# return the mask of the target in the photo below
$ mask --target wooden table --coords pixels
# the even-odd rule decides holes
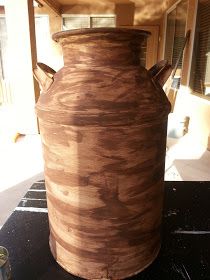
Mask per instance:
[[[165,196],[162,231],[162,248],[156,260],[145,270],[141,273],[129,279],[148,280],[194,280],[205,280],[210,279],[210,182],[165,182]],[[44,181],[39,181],[31,187],[2,228],[0,232],[0,245],[6,247],[10,254],[10,261],[12,269],[13,280],[48,280],[81,279],[64,271],[54,260],[49,250],[48,241],[49,232],[47,208]]]

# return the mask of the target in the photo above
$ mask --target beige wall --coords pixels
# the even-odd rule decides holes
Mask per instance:
[[[188,84],[190,69],[191,65],[190,64],[192,53],[193,48],[194,32],[194,27],[196,16],[196,0],[189,0],[188,7],[187,23],[186,30],[191,29],[191,36],[189,44],[185,48],[183,64],[183,71],[181,83],[181,87],[178,93],[174,110],[174,113],[181,116],[185,116],[187,115],[190,117],[189,134],[191,141],[202,144],[207,146],[208,138],[210,134],[210,100],[202,98],[197,95],[192,94]],[[164,19],[162,19],[161,28],[161,38],[159,52],[159,58],[161,58],[162,54],[164,38]],[[172,6],[176,1],[171,1]]]
[[[5,12],[8,37],[8,63],[10,79],[10,86],[13,97],[14,113],[15,117],[14,122],[14,127],[17,133],[28,134],[37,133],[37,121],[34,108],[35,103],[39,95],[39,90],[37,82],[33,78],[32,70],[35,66],[36,62],[36,46],[34,24],[34,15],[33,2],[25,0],[17,0],[15,1],[6,1],[5,6]]]
[[[100,1],[88,4],[78,4],[62,6],[61,14],[82,14],[86,15],[95,14],[111,14],[116,15],[116,26],[137,26],[141,25],[148,26],[157,26],[158,31],[161,23],[164,5],[163,6],[164,1],[160,0],[157,0],[153,2],[146,2],[142,1],[137,7],[134,2],[121,3],[117,3],[105,1]],[[52,36],[52,34],[61,30],[62,18],[45,5],[44,7],[35,9],[35,14],[45,14],[49,15],[50,28],[50,32]],[[57,70],[61,67],[63,63],[62,58],[62,53],[61,48],[52,39],[50,42],[52,48],[52,52],[50,61],[49,66]]]
[[[92,5],[90,0],[90,3],[82,4],[77,4],[67,5],[62,7],[62,14],[113,14],[114,12],[114,3],[109,2],[109,3],[104,2],[106,1],[98,1],[98,3],[92,3]]]
[[[118,3],[111,2],[105,1],[92,2],[92,4],[82,4],[63,6],[62,11],[63,14],[115,14],[116,16],[117,26],[140,25],[153,25],[160,24],[160,20],[162,15],[162,11],[163,1],[161,0],[157,0],[155,1],[145,3],[143,0],[141,5],[140,3],[137,7],[134,2]]]
[[[137,7],[132,3],[115,4],[112,2],[98,1],[97,3],[80,5],[82,4],[64,6],[62,9],[62,14],[116,14],[117,26],[142,25],[156,25],[160,27],[160,39],[158,55],[158,60],[162,59],[164,36],[164,28],[165,30],[163,11],[165,11],[178,1],[173,0],[167,1],[160,1],[158,0],[153,2],[148,2]],[[210,132],[210,101],[198,97],[189,93],[189,89],[187,86],[187,75],[190,66],[189,63],[191,56],[192,42],[193,36],[191,36],[191,41],[185,52],[183,75],[182,84],[183,86],[179,92],[176,100],[175,113],[177,114],[190,116],[190,134],[192,135],[192,139],[205,144],[207,143],[208,136]],[[36,13],[48,14],[50,23],[50,32],[52,34],[61,30],[61,18],[49,9],[45,8],[37,8]],[[52,54],[52,62],[50,66],[57,70],[62,63],[61,56],[61,50],[56,43],[52,41],[51,43],[53,51]],[[194,24],[195,2],[197,0],[189,0],[189,10],[187,28],[192,29]]]
[[[35,15],[41,15],[41,14],[50,16],[49,17],[49,23],[50,33],[50,37],[55,33],[61,31],[62,22],[62,18],[53,12],[50,8],[44,7],[40,8],[35,8]],[[49,60],[50,62],[48,63],[50,67],[56,70],[56,71],[61,68],[63,64],[62,55],[62,50],[60,46],[55,42],[51,39],[50,40],[51,51],[50,56],[48,53]]]
[[[210,134],[210,101],[187,92],[185,92],[185,88],[183,88],[179,93],[175,109],[175,113],[182,115],[188,115],[190,118],[189,131],[189,135],[193,143],[199,143],[207,147],[208,139],[208,138]]]
[[[208,138],[210,134],[210,99],[205,99],[195,95],[188,93],[186,100],[186,105],[189,106],[189,114],[191,118],[190,125],[190,131],[192,138],[206,146],[208,145]],[[188,79],[191,59],[193,49],[194,33],[194,29],[196,17],[196,12],[197,0],[189,0],[188,13],[187,30],[190,29],[192,30],[191,37],[189,45],[185,51],[185,56],[183,66],[183,70],[185,75],[183,75],[182,84],[187,87],[188,83]],[[179,95],[179,101],[180,101],[177,105],[177,111],[181,106],[182,103]],[[181,91],[180,94],[181,96]]]

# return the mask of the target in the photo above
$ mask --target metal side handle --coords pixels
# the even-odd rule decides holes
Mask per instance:
[[[54,80],[54,74],[57,72],[45,64],[43,63],[38,62],[36,66],[37,67],[33,69],[33,74],[35,78],[38,82],[41,89],[41,91],[45,92],[46,91],[49,89],[52,84]]]

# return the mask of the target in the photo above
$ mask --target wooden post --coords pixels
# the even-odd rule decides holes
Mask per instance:
[[[210,134],[208,137],[207,150],[210,151]]]
[[[34,16],[34,9],[32,0],[18,0],[14,1],[5,1],[5,11],[7,28],[8,38],[8,62],[9,60],[8,68],[14,103],[14,107],[16,115],[16,119],[14,120],[17,132],[25,134],[33,134],[38,132],[37,120],[34,109],[35,103],[39,95],[39,88],[37,82],[33,79],[32,69],[35,67],[37,58],[36,53],[35,25]]]

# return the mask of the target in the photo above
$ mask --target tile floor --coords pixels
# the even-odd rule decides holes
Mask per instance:
[[[24,195],[28,189],[35,181],[40,180],[44,178],[43,173],[43,163],[40,137],[37,135],[29,135],[31,136],[24,137],[15,143],[11,141],[4,141],[5,139],[0,138],[0,228],[9,216],[20,200]]]
[[[11,141],[2,141],[6,139],[0,138],[0,229],[6,220],[27,190],[35,181],[43,179],[43,163],[41,145],[41,141],[39,135],[30,135],[21,138],[15,144]],[[167,146],[166,165],[165,180],[185,180],[210,181],[210,152],[205,150],[203,147],[196,147],[194,144],[189,146],[189,139],[186,137],[182,137],[181,139],[177,140],[168,137]]]
[[[167,148],[165,170],[165,180],[168,181],[210,181],[210,152],[206,150],[206,147],[202,146],[192,142],[188,134],[185,135],[185,136],[179,139],[167,138]]]

